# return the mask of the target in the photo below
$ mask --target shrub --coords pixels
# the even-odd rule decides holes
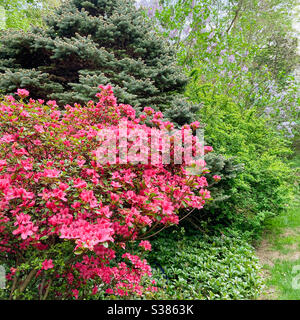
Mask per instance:
[[[234,299],[254,299],[259,295],[262,287],[262,280],[259,274],[260,270],[260,266],[254,252],[253,248],[244,240],[238,238],[224,236],[220,237],[215,236],[211,237],[192,234],[187,235],[176,230],[171,233],[161,235],[160,238],[152,242],[153,247],[153,251],[149,260],[153,266],[153,273],[157,281],[158,292],[154,293],[154,298],[159,299],[200,299],[217,300],[221,299],[225,300]]]
[[[213,88],[208,86],[192,87],[189,93],[192,98],[203,105],[199,113],[200,120],[205,124],[205,136],[206,142],[213,146],[215,151],[222,154],[227,158],[235,157],[235,164],[243,164],[244,171],[231,180],[229,186],[224,178],[217,186],[220,193],[223,189],[227,199],[223,198],[223,201],[215,202],[213,207],[207,208],[213,224],[226,225],[234,224],[245,233],[249,232],[249,235],[257,236],[265,219],[280,213],[286,207],[291,195],[291,185],[294,180],[292,172],[284,158],[291,154],[289,142],[284,139],[267,124],[267,120],[259,116],[255,107],[246,110],[233,103],[228,97],[214,94]],[[205,214],[204,210],[201,214]]]
[[[185,168],[190,161],[181,164],[143,163],[139,161],[134,165],[129,162],[122,164],[120,150],[125,146],[119,141],[116,161],[99,162],[98,153],[105,154],[105,143],[101,135],[108,128],[117,132],[120,121],[127,120],[128,136],[135,135],[138,128],[148,133],[151,128],[143,122],[148,121],[159,133],[161,129],[173,127],[171,123],[162,120],[162,114],[148,107],[138,119],[132,106],[117,103],[110,86],[101,87],[103,92],[96,94],[100,102],[89,101],[86,106],[66,104],[64,113],[60,112],[55,101],[29,100],[29,104],[24,102],[29,92],[23,89],[17,90],[21,100],[17,101],[11,96],[6,96],[0,103],[0,262],[10,268],[8,275],[10,298],[38,299],[99,298],[109,295],[126,296],[141,295],[156,288],[150,283],[151,269],[144,258],[145,252],[151,248],[148,237],[171,225],[179,223],[179,212],[196,208],[200,209],[210,197],[205,177],[198,175],[187,175]],[[129,151],[140,142],[135,138],[124,148]],[[142,157],[142,149],[136,151],[138,157]],[[204,148],[208,152],[212,148]]]
[[[215,229],[218,228],[223,231],[226,226],[230,225],[235,217],[234,213],[230,217],[220,214],[223,207],[226,207],[226,204],[230,202],[230,199],[234,192],[235,188],[234,186],[235,182],[243,171],[244,167],[242,163],[238,163],[234,157],[228,158],[214,152],[215,153],[210,153],[205,156],[206,167],[209,169],[209,173],[205,174],[209,187],[210,192],[212,199],[200,212],[196,211],[187,217],[186,221],[183,222],[183,225],[188,228],[192,227],[203,232],[208,233],[215,232]],[[220,181],[215,177],[221,177]]]
[[[13,93],[18,87],[25,87],[30,91],[33,98],[54,99],[60,104],[84,103],[94,97],[99,83],[112,85],[117,98],[124,103],[128,103],[137,108],[141,108],[149,106],[162,110],[170,108],[175,109],[176,119],[181,125],[191,122],[194,114],[198,108],[187,103],[181,96],[187,83],[187,79],[181,70],[177,65],[175,52],[171,45],[155,34],[151,28],[150,23],[144,21],[142,13],[134,7],[134,1],[128,0],[72,0],[65,3],[51,15],[45,19],[45,30],[37,27],[30,28],[28,32],[12,30],[5,31],[1,37],[0,44],[0,93],[6,94]],[[182,106],[178,108],[178,98]]]

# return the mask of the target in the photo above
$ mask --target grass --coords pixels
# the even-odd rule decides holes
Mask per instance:
[[[267,282],[267,286],[275,287],[278,294],[278,300],[300,300],[300,259],[293,261],[286,260],[280,261],[276,261],[273,267],[269,269],[271,276]]]
[[[261,257],[263,261],[268,261],[263,266],[266,276],[266,294],[272,290],[276,292],[276,299],[281,300],[300,300],[300,198],[297,194],[294,201],[285,213],[269,220],[266,226],[265,241],[265,248],[257,254]],[[291,161],[291,166],[295,168],[300,168],[300,153]],[[264,297],[270,300],[270,298],[274,299],[274,296],[267,296]]]

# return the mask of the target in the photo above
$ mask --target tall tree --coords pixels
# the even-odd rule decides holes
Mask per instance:
[[[255,60],[259,55],[259,66],[268,65],[270,71],[275,79],[280,78],[282,73],[289,74],[297,64],[297,38],[292,26],[294,13],[298,0],[137,0],[138,6],[144,7],[151,20],[159,24],[159,29],[175,43],[180,52],[180,57],[183,64],[191,66],[195,66],[206,57],[205,53],[210,39],[213,45],[223,46],[217,42],[228,43],[233,50],[239,50],[241,46],[256,50]]]
[[[150,23],[146,22],[140,10],[136,9],[134,1],[128,0],[71,0],[66,2],[51,15],[45,19],[46,30],[35,26],[27,32],[9,30],[2,35],[0,41],[0,91],[6,94],[14,91],[18,87],[24,87],[28,89],[33,97],[40,98],[55,99],[61,104],[82,103],[94,98],[99,84],[111,83],[120,102],[131,104],[137,108],[149,106],[162,110],[169,109],[169,117],[181,125],[192,120],[193,112],[198,108],[190,104],[179,96],[184,90],[187,83],[187,79],[177,64],[175,52],[170,44],[153,32]]]
[[[292,16],[297,0],[140,0],[138,4],[146,7],[145,12],[156,27],[167,39],[177,47],[179,62],[194,76],[194,95],[211,89],[211,85],[216,93],[227,95],[243,108],[247,109],[256,106],[261,116],[266,115],[277,128],[289,137],[293,137],[297,123],[299,111],[299,87],[292,75],[300,59],[297,53],[297,39],[292,26]]]

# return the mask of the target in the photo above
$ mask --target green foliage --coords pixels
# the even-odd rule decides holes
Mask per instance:
[[[215,44],[211,47],[219,53],[223,49],[229,49],[228,53],[240,53],[244,50],[255,51],[251,58],[255,58],[251,62],[258,69],[262,66],[268,65],[273,78],[278,80],[291,72],[297,65],[297,37],[293,29],[291,12],[295,11],[297,0],[269,0],[265,1],[249,0],[235,0],[227,1],[205,0],[165,0],[161,1],[153,0],[148,0],[146,6],[152,9],[147,11],[152,21],[156,21],[157,29],[165,36],[175,42],[179,52],[179,57],[184,65],[197,66],[205,64],[205,58],[210,58],[214,55],[212,51],[207,51],[208,45]],[[246,55],[240,60],[244,64]]]
[[[212,85],[218,94],[228,96],[246,110],[256,106],[258,115],[265,114],[272,125],[292,139],[299,129],[299,83],[295,78],[295,70],[299,62],[299,57],[297,53],[297,35],[292,26],[292,17],[291,12],[295,11],[296,0],[274,0],[264,1],[242,0],[225,1],[205,0],[168,0],[159,2],[161,4],[148,13],[156,23],[157,29],[172,43],[176,44],[178,59],[183,66],[195,76],[201,85]],[[151,5],[158,2],[151,0]]]
[[[156,299],[212,299],[217,300],[221,299],[225,300],[232,299],[254,299],[259,295],[262,285],[262,281],[259,275],[260,267],[257,259],[254,254],[253,248],[242,239],[224,236],[216,236],[210,237],[204,236],[200,237],[199,234],[189,235],[185,235],[177,231],[172,233],[168,232],[152,243],[153,245],[152,262],[153,266],[156,270],[154,274],[157,279],[157,285],[159,289],[155,296]]]
[[[263,266],[269,276],[266,282],[267,288],[270,287],[275,291],[278,299],[292,299],[299,300],[300,296],[299,281],[299,270],[300,230],[300,199],[299,186],[297,183],[295,187],[299,190],[287,212],[269,220],[266,227],[265,240],[269,247],[266,251],[265,246],[261,254],[272,251],[271,259],[272,264],[267,264]],[[299,162],[300,156],[299,154],[291,161],[293,166],[298,167],[298,177],[300,167]]]
[[[188,105],[181,96],[188,81],[177,65],[174,48],[168,44],[151,30],[151,25],[145,21],[140,11],[135,8],[133,0],[92,0],[86,1],[70,0],[45,19],[45,30],[37,27],[31,29],[26,33],[18,31],[6,31],[0,39],[0,92],[6,94],[14,92],[17,88],[22,87],[28,89],[34,98],[48,98],[56,100],[60,105],[64,104],[83,103],[94,98],[100,84],[111,84],[118,99],[137,108],[149,106],[162,110],[174,107],[176,117],[181,124],[191,121],[196,107]],[[168,114],[172,117],[172,112]]]
[[[300,259],[295,260],[285,260],[283,261],[277,260],[272,268],[268,267],[268,271],[271,273],[271,278],[267,282],[268,286],[276,287],[278,291],[279,296],[276,298],[279,300],[299,300],[300,298],[299,275],[299,271]]]
[[[27,30],[31,24],[36,25],[43,26],[42,15],[50,12],[55,7],[62,1],[58,0],[0,0],[0,8],[3,7],[3,23],[2,28],[0,25],[0,29],[10,28]]]
[[[256,108],[245,110],[234,103],[227,97],[215,94],[212,87],[207,86],[191,87],[188,92],[194,101],[203,103],[199,115],[201,122],[206,123],[205,132],[206,143],[213,146],[216,152],[230,158],[234,156],[236,163],[244,165],[244,171],[235,178],[231,180],[229,186],[224,187],[224,193],[227,197],[209,210],[208,214],[210,222],[216,225],[227,225],[233,223],[241,230],[253,236],[258,236],[262,226],[263,221],[267,218],[278,214],[285,209],[292,196],[293,171],[283,159],[291,154],[289,143],[284,139],[267,124],[267,120],[262,117],[258,117]],[[222,191],[222,181],[216,186]]]
[[[237,163],[236,157],[224,157],[223,155],[215,153],[210,153],[205,156],[206,167],[209,169],[210,173],[206,175],[212,198],[212,200],[205,205],[207,206],[198,211],[197,211],[188,216],[182,223],[188,228],[193,227],[202,232],[209,233],[213,232],[217,228],[224,230],[224,225],[229,224],[233,221],[232,215],[228,216],[221,213],[225,205],[231,201],[230,199],[234,193],[233,185],[243,171],[244,167],[243,163]],[[213,178],[211,178],[215,175],[221,176],[221,181],[215,182]]]

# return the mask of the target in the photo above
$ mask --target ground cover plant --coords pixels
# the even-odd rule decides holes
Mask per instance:
[[[177,228],[171,234],[162,234],[157,240],[153,241],[153,249],[150,260],[153,266],[155,271],[154,275],[157,279],[157,283],[158,291],[153,295],[159,299],[190,299],[213,300],[248,299],[254,299],[259,296],[264,285],[262,278],[260,276],[261,267],[254,253],[254,248],[241,238],[226,236],[204,236],[195,231],[191,232],[186,232]]]

